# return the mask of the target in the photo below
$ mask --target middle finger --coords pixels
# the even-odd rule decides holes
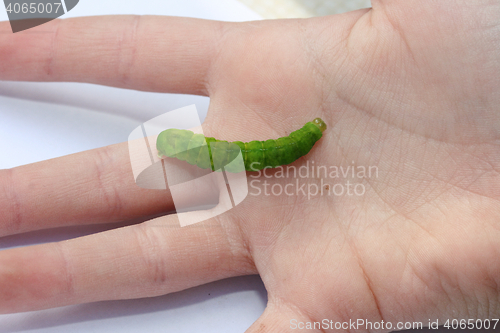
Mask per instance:
[[[109,146],[0,171],[0,236],[40,229],[71,225],[107,223],[166,213],[175,209],[169,190],[154,190],[144,189],[136,185],[132,171],[127,143],[121,143]]]

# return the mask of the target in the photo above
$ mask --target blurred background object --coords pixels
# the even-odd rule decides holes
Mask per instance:
[[[359,9],[371,7],[371,4],[369,0],[239,0],[253,10],[267,19],[286,18],[302,18],[337,14]]]

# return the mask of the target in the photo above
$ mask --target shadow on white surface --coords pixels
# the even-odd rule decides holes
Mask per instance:
[[[0,96],[4,96],[28,101],[49,103],[58,105],[62,107],[73,107],[125,117],[139,122],[143,122],[169,111],[184,107],[191,104],[195,104],[200,113],[201,122],[208,111],[209,97],[191,95],[160,93],[139,91],[85,83],[63,82],[40,83],[36,82],[12,82],[0,81]]]

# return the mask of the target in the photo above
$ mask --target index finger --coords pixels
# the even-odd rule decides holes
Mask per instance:
[[[71,81],[93,83],[118,87],[149,91],[207,95],[207,85],[210,65],[217,54],[216,50],[224,25],[230,23],[192,18],[158,16],[113,15],[106,16],[57,19],[37,27],[13,35],[8,22],[0,22],[0,80],[42,81]]]

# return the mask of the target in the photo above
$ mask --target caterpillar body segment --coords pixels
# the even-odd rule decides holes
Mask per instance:
[[[274,168],[281,165],[289,164],[308,153],[314,145],[322,136],[323,131],[326,130],[326,125],[319,117],[307,123],[301,128],[293,132],[288,136],[264,141],[257,141],[243,142],[239,141],[231,142],[216,139],[212,137],[206,137],[201,134],[195,134],[190,130],[168,129],[159,134],[156,145],[159,157],[170,157],[185,161],[204,169],[209,168],[213,171],[224,169],[230,172],[257,171],[266,168]],[[235,158],[241,153],[243,162]]]

